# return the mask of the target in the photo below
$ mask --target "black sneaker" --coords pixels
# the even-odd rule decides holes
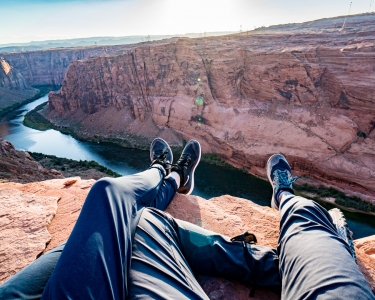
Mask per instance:
[[[174,171],[178,173],[180,177],[180,186],[177,191],[179,193],[189,195],[193,191],[194,187],[194,172],[200,160],[201,156],[201,147],[199,142],[195,140],[190,140],[186,145],[182,153],[180,158],[177,162],[172,168],[171,171]]]
[[[279,201],[277,198],[277,194],[279,191],[281,189],[289,191],[293,193],[293,188],[292,184],[299,178],[297,177],[292,177],[291,169],[286,159],[283,155],[279,154],[273,154],[269,159],[267,163],[267,174],[269,181],[272,185],[273,191],[271,202],[271,207],[279,210]]]
[[[171,167],[171,165],[173,161],[173,154],[171,149],[167,142],[160,138],[155,138],[151,144],[150,148],[150,152],[151,166],[155,164],[159,164],[162,165],[166,172],[166,175],[169,175]]]
[[[328,212],[332,218],[333,222],[340,237],[345,240],[345,242],[349,245],[351,252],[352,257],[356,260],[356,254],[351,231],[349,229],[348,225],[344,216],[342,212],[338,208],[334,208],[328,211]]]

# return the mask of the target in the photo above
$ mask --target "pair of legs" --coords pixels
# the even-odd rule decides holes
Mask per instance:
[[[62,252],[61,247],[41,257],[0,287],[0,299],[14,299],[16,294],[25,299],[28,290],[33,297],[36,290],[43,293],[42,299],[84,299],[88,298],[103,299],[145,298],[160,299],[208,299],[195,279],[194,274],[217,276],[235,280],[247,284],[282,287],[282,297],[286,299],[374,299],[373,294],[351,255],[349,246],[338,234],[327,211],[314,202],[291,194],[287,189],[277,196],[281,217],[279,245],[277,249],[232,242],[226,237],[172,217],[162,211],[167,207],[179,186],[172,177],[165,178],[163,169],[156,164],[151,170],[118,179],[106,179],[98,181],[90,190],[75,227]]]

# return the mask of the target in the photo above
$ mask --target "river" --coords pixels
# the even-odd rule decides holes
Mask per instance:
[[[104,143],[92,143],[79,141],[69,135],[63,134],[55,130],[38,131],[24,126],[22,122],[26,113],[49,99],[46,95],[13,112],[0,123],[0,137],[9,141],[19,150],[38,152],[78,160],[92,160],[123,175],[129,175],[146,169],[150,165],[149,151],[121,147],[116,145]],[[272,191],[269,183],[237,170],[225,168],[201,162],[195,172],[195,187],[193,194],[207,199],[226,194],[251,200],[257,204],[265,206],[269,205]],[[346,211],[344,213],[351,229],[354,233],[354,238],[359,238],[375,234],[375,217]],[[322,204],[328,208],[334,207],[327,204]]]

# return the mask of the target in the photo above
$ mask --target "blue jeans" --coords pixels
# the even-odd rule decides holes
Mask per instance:
[[[315,202],[304,198],[285,193],[284,199],[281,203],[280,210],[281,219],[280,224],[280,235],[277,250],[280,261],[279,267],[282,280],[282,299],[375,299],[374,295],[352,256],[349,245],[339,236],[327,210]]]
[[[178,220],[163,212],[174,196],[177,186],[173,179],[164,179],[162,170],[154,168],[138,174],[115,179],[101,179],[93,186],[88,195],[76,224],[67,242],[42,256],[0,286],[0,299],[56,299],[138,299],[142,298],[163,299],[208,299],[196,280],[194,274],[222,277],[239,281],[245,284],[272,287],[282,287],[282,299],[375,299],[373,294],[350,254],[348,246],[337,234],[327,211],[312,201],[290,195],[281,204],[281,230],[278,248],[245,245],[238,242],[231,242],[229,238],[184,221]],[[245,250],[249,255],[251,262],[247,260]]]

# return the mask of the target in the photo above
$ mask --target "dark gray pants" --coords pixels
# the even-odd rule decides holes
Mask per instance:
[[[117,179],[106,179],[98,181],[90,190],[77,222],[63,250],[63,245],[47,253],[0,286],[0,299],[39,299],[43,292],[43,299],[141,299],[208,299],[195,279],[194,274],[218,276],[252,285],[255,278],[258,286],[282,287],[282,297],[286,299],[374,299],[372,292],[351,256],[345,242],[339,238],[325,209],[314,202],[300,197],[290,197],[281,204],[281,233],[277,250],[260,246],[248,246],[247,250],[251,255],[251,264],[247,262],[242,243],[232,242],[226,237],[203,229],[190,223],[175,219],[163,212],[176,192],[176,185],[173,179],[164,180],[161,170],[153,169],[138,174]]]

